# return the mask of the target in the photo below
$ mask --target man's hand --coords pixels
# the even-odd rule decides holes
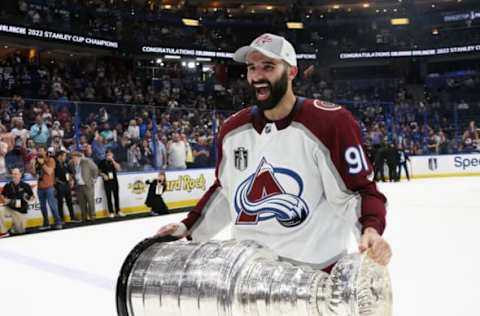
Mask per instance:
[[[181,238],[186,237],[188,234],[188,230],[184,223],[172,223],[164,226],[160,228],[160,229],[157,233],[157,235],[162,237],[165,236],[171,236]]]
[[[391,258],[392,254],[390,246],[378,233],[374,228],[369,227],[365,229],[361,239],[359,246],[359,251],[362,253],[367,251],[367,253],[373,260],[382,265],[387,265]]]

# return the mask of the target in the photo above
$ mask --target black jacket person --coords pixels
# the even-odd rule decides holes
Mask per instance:
[[[113,157],[113,152],[110,148],[106,152],[106,157],[104,160],[100,161],[98,165],[101,177],[103,177],[104,185],[110,217],[121,215],[124,215],[120,212],[119,199],[119,185],[117,177],[117,173],[120,169],[120,164],[115,161]],[[114,199],[115,207],[114,211],[112,200],[112,194]]]
[[[165,174],[162,170],[158,176],[158,178],[150,182],[146,182],[149,184],[149,188],[147,196],[145,203],[148,207],[150,207],[152,212],[160,215],[163,214],[168,214],[168,208],[165,203],[162,197],[167,188]]]

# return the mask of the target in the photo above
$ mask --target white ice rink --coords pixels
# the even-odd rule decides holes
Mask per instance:
[[[394,316],[479,316],[480,292],[480,177],[467,177],[449,179],[417,180],[408,183],[380,184],[381,189],[389,199],[388,227],[385,236],[391,243],[394,253],[390,268],[394,291]],[[0,314],[12,316],[115,316],[115,286],[118,272],[123,261],[131,249],[144,238],[150,236],[163,224],[181,218],[183,213],[164,217],[155,217],[24,236],[0,240]]]

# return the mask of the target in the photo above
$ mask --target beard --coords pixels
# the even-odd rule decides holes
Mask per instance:
[[[267,80],[252,81],[251,85],[253,95],[258,106],[262,111],[273,109],[277,105],[287,92],[288,86],[288,75],[286,69],[280,78],[276,81],[272,83]],[[265,88],[261,88],[262,93],[268,93],[268,97],[263,100],[259,99],[259,89],[255,88],[254,84],[266,84],[269,86]]]

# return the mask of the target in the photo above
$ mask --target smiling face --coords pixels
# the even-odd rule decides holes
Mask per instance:
[[[280,60],[270,58],[256,51],[252,51],[247,57],[247,79],[252,89],[259,107],[263,110],[268,110],[274,108],[281,100],[285,95],[291,85],[291,81],[293,78],[290,67],[285,63]]]

